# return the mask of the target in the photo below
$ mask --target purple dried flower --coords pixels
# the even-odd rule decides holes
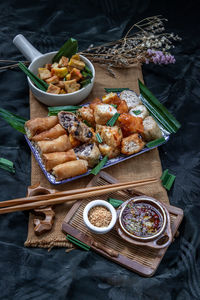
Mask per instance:
[[[149,50],[148,48],[147,53],[150,57],[149,59],[146,59],[146,63],[149,63],[150,59],[153,63],[158,64],[164,64],[175,63],[175,59],[172,55],[168,53],[168,54],[163,53],[162,51],[158,51],[150,49]]]

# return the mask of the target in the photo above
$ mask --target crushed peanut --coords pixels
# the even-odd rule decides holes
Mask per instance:
[[[91,224],[97,227],[107,227],[110,223],[112,218],[112,214],[111,213],[106,207],[102,206],[96,206],[92,208],[91,208],[88,214],[88,218]]]

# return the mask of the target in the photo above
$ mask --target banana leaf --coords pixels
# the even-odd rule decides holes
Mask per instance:
[[[143,101],[145,105],[155,118],[156,120],[160,122],[163,127],[170,133],[176,133],[181,126],[181,125],[173,116],[167,109],[166,107],[161,104],[158,100],[148,89],[139,79],[139,83],[140,93],[141,93]]]
[[[70,59],[73,55],[77,53],[78,49],[78,43],[76,39],[70,38],[69,38],[59,50],[53,58],[52,60],[53,64],[55,62],[59,62],[59,61],[63,55],[64,56]]]
[[[27,120],[22,117],[16,115],[2,108],[0,108],[0,118],[1,118],[7,122],[10,126],[22,133],[25,134],[25,132],[24,125]]]

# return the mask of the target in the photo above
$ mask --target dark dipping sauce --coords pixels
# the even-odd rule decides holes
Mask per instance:
[[[150,237],[156,234],[161,230],[163,223],[163,217],[159,211],[159,210],[150,204],[142,202],[139,203],[129,202],[122,213],[121,219],[123,227],[131,234],[140,237]]]

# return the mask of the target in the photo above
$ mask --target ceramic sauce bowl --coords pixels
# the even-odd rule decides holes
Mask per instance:
[[[111,204],[104,200],[95,200],[90,202],[89,202],[84,209],[83,214],[83,219],[86,226],[90,231],[96,234],[105,234],[109,232],[114,226],[116,222],[117,218],[117,214],[115,209]],[[90,222],[89,218],[89,214],[91,209],[96,207],[98,206],[102,206],[109,210],[112,216],[109,225],[105,227],[99,227],[95,226]]]
[[[170,224],[170,217],[168,212],[164,205],[155,199],[147,196],[139,196],[130,199],[123,203],[118,210],[118,221],[117,230],[119,235],[124,239],[129,242],[133,244],[146,246],[157,249],[167,247],[172,241],[172,236]]]

